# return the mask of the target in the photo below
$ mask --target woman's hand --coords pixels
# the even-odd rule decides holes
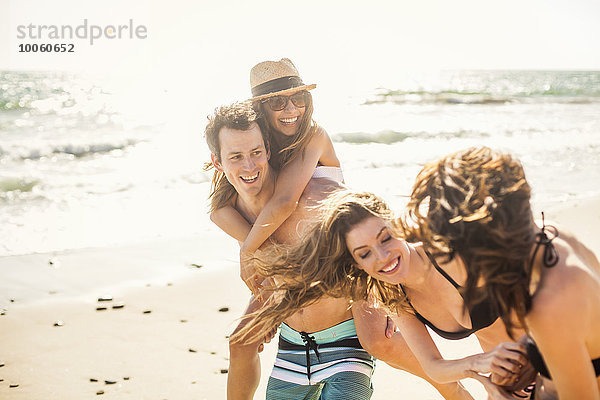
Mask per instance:
[[[520,369],[519,373],[514,375],[515,379],[509,379],[503,378],[496,374],[492,373],[490,377],[491,382],[497,385],[505,387],[503,388],[510,392],[518,392],[527,387],[535,381],[538,372],[528,360]]]
[[[505,342],[500,344],[491,350],[478,356],[475,361],[473,367],[473,371],[480,374],[484,374],[491,373],[491,382],[503,385],[511,385],[515,383],[522,367],[527,364],[526,349],[522,343],[510,342]]]
[[[266,333],[264,337],[263,341],[264,342],[259,345],[258,350],[259,353],[263,351],[264,349],[264,344],[269,343],[276,334],[277,332],[278,326],[274,326],[271,330]]]
[[[260,291],[262,287],[261,283],[264,277],[260,276],[252,264],[252,255],[248,253],[242,251],[240,254],[240,277],[255,296],[258,297],[260,296]]]
[[[387,338],[391,338],[398,329],[396,325],[390,316],[386,316],[387,323],[386,324],[385,335]]]

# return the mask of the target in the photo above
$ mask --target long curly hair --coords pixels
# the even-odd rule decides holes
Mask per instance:
[[[499,314],[505,324],[507,332],[510,336],[516,326],[510,315],[515,312],[522,327],[531,303],[529,288],[531,273],[529,262],[530,254],[535,238],[535,226],[530,205],[530,189],[521,163],[511,155],[499,152],[486,147],[473,147],[447,156],[426,165],[418,175],[403,217],[397,222],[408,242],[421,242],[435,257],[442,256],[449,262],[458,254],[463,260],[467,270],[467,281],[462,289],[467,309],[486,299]],[[484,283],[484,290],[477,288],[482,279]]]
[[[258,122],[260,127],[266,134],[269,137],[271,149],[271,156],[270,163],[275,170],[280,170],[292,161],[297,157],[303,154],[307,144],[318,130],[318,126],[312,118],[314,108],[311,92],[305,92],[306,100],[305,111],[295,135],[290,138],[278,132],[269,121],[265,108],[267,105],[261,101],[254,102],[253,106],[259,117]]]
[[[298,244],[293,246],[276,246],[256,257],[255,264],[259,273],[267,277],[273,277],[278,283],[264,289],[268,292],[273,292],[258,311],[247,316],[251,320],[245,327],[230,338],[231,341],[253,341],[291,316],[300,309],[309,306],[324,297],[347,298],[355,301],[368,300],[383,304],[392,309],[409,307],[405,295],[400,287],[373,279],[365,272],[358,268],[346,245],[346,235],[354,227],[371,216],[391,220],[392,214],[385,202],[374,194],[365,192],[338,191],[332,194],[321,203],[321,213],[317,222],[312,225]]]

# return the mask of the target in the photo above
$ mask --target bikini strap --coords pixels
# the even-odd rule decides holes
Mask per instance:
[[[538,250],[540,246],[544,246],[543,261],[544,265],[549,268],[555,266],[559,260],[558,252],[552,243],[552,240],[559,236],[557,228],[551,225],[546,226],[545,221],[544,214],[542,211],[542,227],[540,232],[536,234],[535,242],[536,244],[530,263],[530,270],[532,270],[534,261]],[[550,237],[547,235],[550,234]]]
[[[430,261],[439,273],[447,280],[457,289],[461,288],[449,274],[439,266],[434,257],[426,250],[424,250]]]

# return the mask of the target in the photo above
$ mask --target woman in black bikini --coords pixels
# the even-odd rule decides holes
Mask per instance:
[[[278,288],[282,293],[257,316],[252,325],[258,329],[276,324],[289,314],[326,294],[344,296],[359,300],[371,296],[388,307],[397,315],[395,319],[407,343],[429,376],[439,382],[454,382],[469,376],[480,380],[493,397],[501,398],[528,397],[526,392],[510,393],[530,384],[534,375],[527,361],[524,340],[516,342],[507,334],[507,330],[494,303],[488,301],[468,303],[463,287],[467,281],[467,269],[459,257],[449,260],[434,249],[414,241],[407,241],[398,238],[398,230],[392,226],[391,214],[384,202],[372,194],[343,192],[333,196],[326,204],[324,214],[318,225],[313,228],[304,242],[281,255],[264,256],[262,272],[279,276],[284,280]],[[456,360],[444,360],[427,330],[426,325],[446,339],[461,339],[475,333],[485,352]],[[486,294],[481,287],[474,290],[481,296]],[[492,373],[490,378],[482,375]],[[505,386],[500,388],[492,383]]]
[[[419,175],[412,192],[407,214],[401,225],[408,240],[421,242],[436,257],[442,257],[449,261],[444,267],[456,262],[464,265],[463,297],[468,310],[484,306],[496,311],[514,337],[517,324],[526,327],[528,333],[527,352],[532,363],[545,377],[538,381],[535,399],[600,399],[600,265],[594,254],[570,233],[544,223],[539,226],[533,220],[530,204],[530,190],[521,164],[511,156],[483,148],[456,153],[426,166]]]

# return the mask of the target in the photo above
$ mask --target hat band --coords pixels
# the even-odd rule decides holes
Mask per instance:
[[[297,87],[304,85],[301,79],[297,76],[288,76],[268,81],[258,85],[252,88],[252,94],[254,97],[261,96],[266,94],[273,93]]]

